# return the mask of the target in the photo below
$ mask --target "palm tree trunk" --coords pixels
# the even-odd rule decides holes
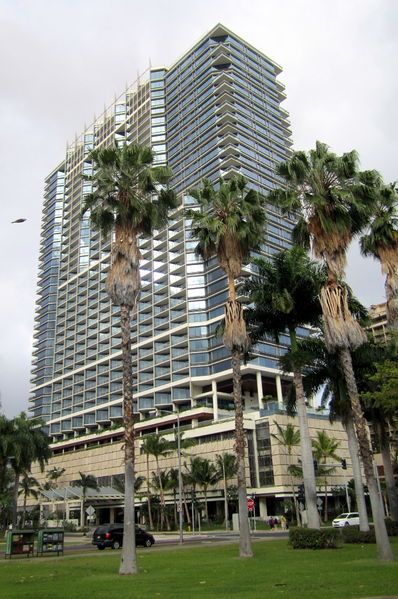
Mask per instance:
[[[380,446],[383,465],[389,506],[391,518],[395,521],[398,521],[398,500],[392,463],[391,462],[391,455],[388,431],[385,423],[381,422],[378,425],[379,432]]]
[[[325,489],[325,493],[324,512],[324,521],[327,522],[328,518],[328,489],[327,478],[325,475],[324,483]],[[326,461],[325,459],[325,463],[326,465]]]
[[[20,473],[16,471],[15,472],[15,478],[13,492],[12,518],[12,525],[14,529],[17,524],[17,517],[18,495],[20,477]]]
[[[312,447],[308,423],[308,416],[305,401],[305,397],[301,373],[295,369],[294,374],[294,382],[296,394],[296,408],[299,421],[300,437],[300,442],[303,476],[305,492],[308,528],[320,529],[320,521],[317,506],[317,500],[316,483],[313,460]]]
[[[185,513],[188,526],[189,525],[191,524],[191,518],[188,507],[186,497],[185,489],[183,489],[183,500],[185,511]]]
[[[160,527],[163,529],[164,526],[166,526],[168,530],[170,528],[169,523],[169,521],[166,513],[164,493],[159,464],[158,456],[155,456],[157,468],[157,473],[159,484],[160,499],[161,509],[161,522]]]
[[[208,511],[207,494],[207,486],[204,486],[204,490],[205,508],[205,513],[206,521],[208,524],[209,520]]]
[[[292,486],[293,502],[294,506],[296,515],[297,526],[300,527],[301,525],[301,520],[299,508],[297,499],[295,491],[294,484],[293,476],[291,475],[290,474],[291,488]]]
[[[251,544],[247,505],[247,494],[245,464],[245,444],[243,422],[241,376],[240,351],[234,348],[232,348],[233,391],[235,408],[235,441],[237,460],[237,477],[239,510],[239,521],[240,539],[239,550],[240,557],[252,557],[253,555]]]
[[[151,530],[153,530],[153,520],[152,515],[151,496],[150,486],[149,475],[149,455],[148,453],[146,457],[147,467],[147,497],[148,511],[149,525]]]
[[[229,518],[228,509],[227,485],[227,482],[225,474],[225,465],[223,469],[224,470],[223,475],[224,496],[224,509],[225,527],[227,531],[228,529],[228,522]]]
[[[85,522],[84,511],[85,498],[84,495],[84,488],[83,491],[83,496],[81,500],[81,504],[80,525],[81,529],[85,528],[84,527]]]
[[[131,311],[129,307],[125,305],[121,305],[121,324],[122,346],[123,381],[123,404],[125,480],[124,517],[124,537],[119,574],[136,574],[138,570],[136,555],[135,534],[135,520],[134,491],[135,473],[134,469],[135,459],[135,437],[133,411],[132,374],[131,343],[131,334],[130,325]]]
[[[366,422],[360,405],[357,387],[355,379],[350,350],[348,349],[340,349],[340,356],[349,397],[351,402],[354,424],[358,441],[361,457],[364,468],[371,504],[379,559],[385,561],[393,561],[394,557],[388,537],[384,518],[384,514],[381,497],[379,496],[377,482],[374,473],[374,466],[373,455],[368,434]]]
[[[362,481],[361,466],[359,458],[359,449],[353,421],[352,414],[348,414],[345,419],[345,427],[347,435],[348,446],[352,467],[354,481],[356,500],[360,523],[360,531],[369,531],[369,525],[364,490]]]
[[[22,529],[26,528],[25,527],[26,511],[27,495],[25,492],[24,495],[23,507],[22,522]]]

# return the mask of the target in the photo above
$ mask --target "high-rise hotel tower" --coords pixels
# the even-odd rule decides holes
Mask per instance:
[[[170,68],[152,68],[110,106],[67,150],[65,158],[46,179],[41,236],[39,282],[33,360],[32,414],[45,419],[54,442],[102,432],[120,423],[122,412],[122,379],[120,333],[118,308],[111,306],[104,285],[110,258],[110,241],[91,229],[88,216],[81,218],[82,198],[91,188],[82,176],[92,172],[91,149],[103,146],[136,142],[153,147],[158,165],[167,163],[174,172],[173,186],[178,193],[182,206],[192,204],[189,192],[205,178],[215,181],[220,177],[243,174],[253,188],[266,192],[276,185],[275,165],[289,155],[290,139],[288,115],[280,106],[285,97],[284,86],[276,79],[281,70],[277,64],[223,26],[217,25]],[[133,359],[136,410],[143,419],[157,410],[209,408],[216,421],[232,406],[231,362],[221,338],[213,336],[222,316],[227,293],[226,279],[215,259],[205,264],[194,253],[195,244],[180,209],[172,215],[168,228],[156,232],[153,238],[141,240],[142,261],[141,265],[142,287],[138,308],[132,324]],[[262,410],[265,396],[281,402],[284,381],[278,370],[277,357],[282,349],[271,340],[256,347],[253,358],[242,369],[245,410]],[[263,251],[268,256],[290,245],[291,222],[270,206]]]

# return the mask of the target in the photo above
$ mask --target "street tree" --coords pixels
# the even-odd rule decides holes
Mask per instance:
[[[296,246],[274,255],[271,260],[257,259],[253,261],[255,271],[244,284],[244,289],[253,305],[252,309],[247,310],[247,317],[253,339],[261,339],[271,334],[277,343],[281,334],[286,331],[289,333],[291,351],[296,351],[298,340],[297,329],[306,325],[316,326],[320,323],[321,311],[318,297],[319,291],[324,280],[324,273],[320,266],[308,257],[304,250]],[[303,387],[301,369],[303,365],[300,361],[292,360],[288,372],[293,372],[295,392],[295,402],[300,431],[300,450],[304,477],[308,522],[310,528],[319,529],[320,523],[317,503],[316,484],[308,422],[305,393]]]
[[[224,453],[222,454],[216,454],[216,458],[215,463],[217,471],[217,475],[218,479],[223,481],[224,501],[224,517],[226,530],[228,530],[229,515],[228,510],[228,481],[236,476],[237,470],[236,455],[228,453]]]
[[[233,393],[235,409],[235,444],[237,460],[237,480],[239,492],[239,512],[240,532],[239,557],[253,557],[247,508],[247,495],[246,478],[241,375],[241,355],[248,349],[250,342],[246,329],[242,306],[236,296],[235,279],[241,275],[243,265],[249,258],[250,252],[259,248],[263,238],[266,219],[266,205],[262,196],[253,189],[248,189],[246,180],[240,176],[228,180],[220,179],[217,186],[205,180],[199,189],[190,191],[190,195],[196,200],[199,209],[194,208],[186,210],[186,216],[191,220],[191,237],[198,241],[196,252],[206,261],[213,257],[217,257],[219,264],[227,276],[229,295],[225,308],[224,344],[231,352],[233,380]]]
[[[122,342],[124,446],[125,478],[124,540],[119,574],[132,574],[138,571],[135,540],[134,480],[135,474],[135,444],[131,339],[131,318],[140,293],[140,261],[139,238],[143,236],[151,236],[154,230],[167,224],[169,210],[177,206],[176,194],[167,187],[171,177],[171,169],[161,166],[152,167],[154,156],[150,148],[136,144],[126,144],[122,146],[107,147],[94,150],[89,157],[93,163],[94,171],[92,176],[86,178],[92,185],[92,191],[85,196],[82,212],[82,217],[87,219],[95,229],[100,230],[106,239],[114,232],[111,254],[111,264],[106,281],[106,290],[114,306],[120,306],[120,319]]]
[[[361,407],[352,363],[351,352],[367,341],[366,334],[349,310],[347,288],[339,282],[344,279],[347,249],[353,237],[360,234],[369,222],[375,207],[375,185],[379,175],[374,171],[360,172],[358,168],[358,154],[354,151],[338,156],[330,151],[327,145],[318,141],[314,150],[307,152],[294,152],[290,159],[278,165],[277,172],[285,181],[285,187],[271,192],[268,199],[277,205],[283,213],[299,213],[299,220],[295,230],[294,239],[311,248],[315,256],[324,261],[327,271],[327,280],[320,293],[325,339],[329,351],[339,352],[352,408],[354,422],[370,496],[379,558],[389,562],[394,559],[384,520],[383,508],[374,471],[374,462],[368,429]]]

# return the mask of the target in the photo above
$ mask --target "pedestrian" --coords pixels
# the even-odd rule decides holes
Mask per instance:
[[[286,530],[287,525],[287,521],[284,515],[282,515],[280,519],[281,526],[282,530]]]
[[[273,530],[274,526],[274,519],[271,517],[268,522],[270,529],[271,530]]]

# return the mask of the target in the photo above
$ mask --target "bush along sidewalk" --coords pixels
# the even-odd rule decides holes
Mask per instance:
[[[294,549],[325,549],[338,548],[342,546],[342,537],[339,530],[332,528],[325,528],[320,530],[307,528],[292,528],[289,532],[289,544]]]

